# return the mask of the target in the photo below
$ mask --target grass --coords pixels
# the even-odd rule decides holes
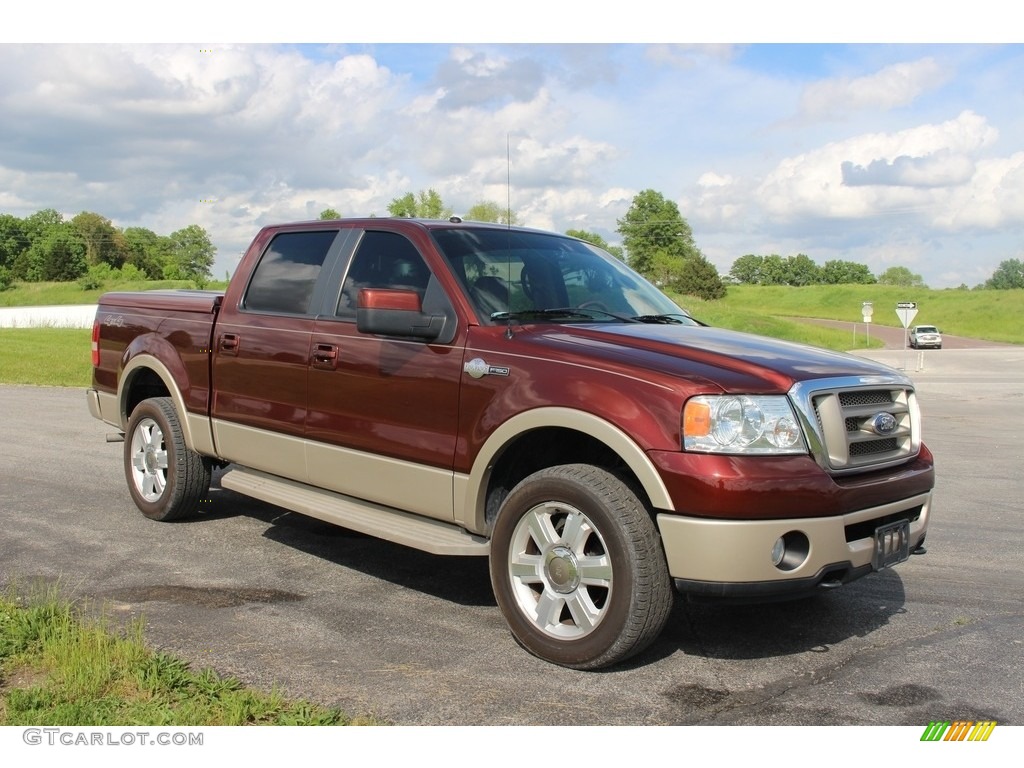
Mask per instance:
[[[103,293],[112,291],[166,290],[195,287],[190,281],[134,281],[112,282],[98,289],[84,290],[75,282],[18,282],[6,290],[0,292],[0,307],[31,306],[54,306],[95,304]],[[227,282],[210,282],[205,288],[211,290],[223,290]]]
[[[725,300],[707,304],[684,299],[695,315],[702,318],[705,306],[709,311],[708,321],[716,325],[726,325],[715,320],[713,314],[735,312],[786,318],[801,317],[829,319],[860,323],[862,302],[872,302],[874,310],[872,324],[902,327],[896,312],[897,302],[915,301],[918,312],[912,324],[933,324],[948,334],[1016,344],[1024,344],[1024,290],[942,290],[914,289],[877,285],[843,285],[838,286],[809,286],[797,288],[784,286],[730,286]]]
[[[265,693],[248,689],[235,678],[219,676],[210,670],[192,671],[187,664],[167,654],[149,651],[144,642],[141,622],[137,621],[121,633],[111,629],[106,619],[86,620],[72,605],[51,593],[26,602],[12,596],[0,599],[0,726],[115,726],[138,725],[196,726],[229,725],[324,725],[375,724],[370,718],[351,719],[338,709],[326,708],[303,701],[291,701],[276,692]]]
[[[705,322],[718,326],[843,351],[866,346],[881,347],[879,340],[858,333],[855,343],[851,332],[811,326],[793,318],[824,318],[862,324],[861,303],[871,301],[874,306],[873,324],[900,327],[895,308],[899,301],[916,301],[919,310],[914,322],[931,323],[949,334],[1024,345],[1024,290],[986,291],[908,289],[880,285],[845,286],[730,286],[726,298],[711,303],[688,297],[675,297],[677,302]],[[87,387],[91,379],[88,330],[56,328],[0,329],[0,383]],[[84,291],[72,283],[19,284],[0,294],[0,303],[19,305],[84,304],[94,302],[102,291]],[[180,287],[188,284],[163,281],[110,286],[106,289],[130,290]]]
[[[84,388],[89,386],[91,379],[90,339],[92,332],[88,329],[60,328],[0,328],[0,383],[11,384],[72,387]]]

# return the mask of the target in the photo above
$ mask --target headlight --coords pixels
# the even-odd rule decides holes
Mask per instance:
[[[771,455],[807,453],[807,449],[800,427],[788,399],[784,396],[717,396],[705,395],[692,398],[685,405],[683,415],[683,448],[688,451],[731,454],[750,454]]]

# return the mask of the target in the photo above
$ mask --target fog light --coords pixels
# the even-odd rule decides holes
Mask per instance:
[[[806,535],[799,531],[790,531],[776,540],[771,551],[771,558],[773,566],[782,571],[792,571],[802,566],[808,559],[810,548],[810,542]]]
[[[785,543],[784,538],[780,537],[775,543],[771,551],[771,559],[773,566],[778,567],[782,561],[785,551]]]

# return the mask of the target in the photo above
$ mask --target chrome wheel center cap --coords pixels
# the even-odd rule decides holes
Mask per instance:
[[[157,462],[155,450],[152,446],[148,446],[145,451],[144,461],[147,473],[155,473],[157,466]]]
[[[545,557],[544,571],[546,579],[555,591],[564,594],[572,593],[577,589],[580,583],[580,577],[576,557],[570,549],[558,545],[549,550]]]

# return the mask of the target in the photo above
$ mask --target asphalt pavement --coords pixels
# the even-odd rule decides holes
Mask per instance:
[[[995,719],[1001,724],[1024,724],[1024,630],[1020,469],[1024,462],[1024,348],[946,349],[907,356],[902,350],[879,350],[868,355],[907,371],[916,382],[925,419],[925,439],[937,457],[938,484],[926,555],[809,600],[757,606],[676,605],[662,638],[640,658],[604,672],[578,672],[551,666],[528,655],[511,639],[492,597],[483,559],[433,557],[280,510],[214,487],[197,520],[158,524],[144,518],[130,501],[121,468],[122,445],[103,441],[108,428],[89,416],[82,390],[0,386],[0,588],[12,585],[23,593],[56,583],[66,595],[122,621],[141,616],[151,645],[256,685],[400,724],[517,725],[743,724],[748,725],[925,725],[933,719]]]

